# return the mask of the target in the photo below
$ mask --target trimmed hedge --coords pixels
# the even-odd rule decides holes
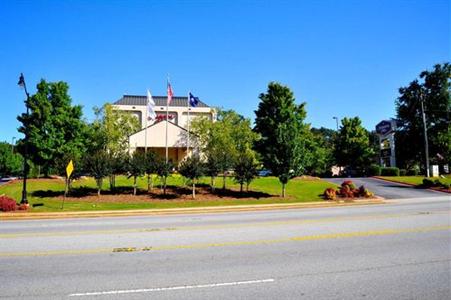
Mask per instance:
[[[381,167],[377,165],[371,165],[368,169],[368,175],[371,176],[380,176],[381,174]]]
[[[409,176],[418,176],[419,174],[419,170],[417,169],[408,169],[406,175]]]
[[[381,169],[381,175],[384,176],[398,176],[400,175],[400,171],[399,168],[395,167],[385,167]]]

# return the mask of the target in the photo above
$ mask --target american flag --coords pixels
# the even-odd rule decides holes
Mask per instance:
[[[170,82],[168,82],[167,87],[167,104],[169,105],[172,100],[173,94],[173,92]]]

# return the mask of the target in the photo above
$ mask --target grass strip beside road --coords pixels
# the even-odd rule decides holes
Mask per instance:
[[[321,196],[324,190],[329,187],[333,187],[335,185],[318,179],[292,179],[287,186],[287,198],[280,198],[281,185],[276,177],[264,177],[255,179],[250,186],[250,190],[268,195],[260,197],[237,198],[220,195],[206,199],[195,200],[178,198],[168,199],[156,199],[144,193],[147,187],[146,178],[142,177],[138,179],[138,188],[141,192],[141,197],[148,197],[138,202],[127,192],[123,192],[124,200],[108,201],[107,197],[99,202],[94,196],[87,200],[82,197],[73,197],[65,202],[63,211],[61,210],[62,196],[64,189],[64,181],[56,179],[28,180],[28,198],[30,205],[42,202],[43,206],[31,208],[31,212],[91,211],[116,210],[155,209],[188,208],[222,206],[288,203],[318,202],[323,200]],[[22,187],[22,181],[16,181],[5,185],[0,186],[0,195],[4,194],[20,202]],[[95,181],[91,178],[84,178],[73,182],[73,189],[95,189]],[[117,176],[116,185],[119,190],[132,189],[132,179],[128,179],[124,176]],[[179,187],[184,186],[184,179],[180,176],[175,175],[168,178],[168,185]],[[236,191],[240,187],[231,178],[227,178],[227,187]],[[200,180],[200,184],[208,185],[210,178],[205,177]],[[108,180],[104,180],[103,191],[109,191]],[[218,178],[215,186],[219,189],[222,185],[222,179]],[[157,186],[160,182],[154,177]]]
[[[447,176],[444,178],[435,177],[433,178],[429,178],[422,176],[379,176],[375,177],[378,178],[390,181],[408,184],[411,185],[418,186],[422,184],[424,179],[437,180],[438,180],[442,183],[447,184],[451,184],[451,176]]]

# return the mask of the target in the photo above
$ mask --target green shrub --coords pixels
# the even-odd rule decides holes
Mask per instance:
[[[412,169],[408,169],[406,175],[409,176],[417,176],[419,175],[419,171],[418,168],[414,168]]]
[[[400,171],[399,168],[395,167],[385,167],[381,169],[381,175],[384,176],[398,176],[400,175]]]
[[[368,169],[368,175],[371,176],[380,176],[381,174],[381,167],[378,165],[371,165]]]
[[[430,179],[425,178],[424,180],[423,178],[423,181],[422,186],[426,188],[429,188],[434,186],[434,181]]]
[[[443,188],[448,190],[451,189],[451,185],[447,183],[443,183],[442,186]]]
[[[407,174],[407,170],[403,169],[401,169],[399,170],[400,176],[406,176]]]

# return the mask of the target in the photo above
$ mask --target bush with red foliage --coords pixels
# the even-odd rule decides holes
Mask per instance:
[[[351,198],[358,197],[356,198],[362,197],[369,198],[374,197],[374,193],[373,193],[368,190],[363,186],[356,188],[353,182],[349,180],[347,180],[342,183],[338,191],[333,188],[328,188],[324,191],[323,195],[324,199],[329,200],[335,200],[336,196],[340,197],[341,198]]]
[[[354,191],[351,187],[350,185],[342,185],[342,187],[340,189],[339,193],[341,197],[349,198],[353,198],[354,196]]]
[[[345,180],[341,185],[342,187],[346,186],[350,186],[348,187],[352,190],[355,190],[356,188],[355,184],[350,180]]]
[[[8,211],[15,211],[17,208],[17,204],[15,200],[6,196],[0,196],[0,210],[3,211],[7,212]]]
[[[335,200],[336,196],[336,190],[333,188],[328,188],[324,191],[323,195],[326,200]]]

